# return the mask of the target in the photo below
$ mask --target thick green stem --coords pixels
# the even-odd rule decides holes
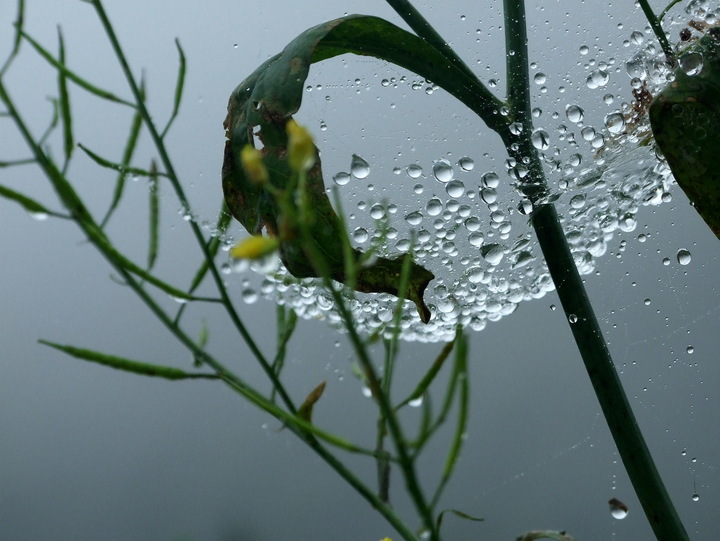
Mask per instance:
[[[554,205],[542,205],[533,213],[532,222],[563,308],[569,319],[572,332],[620,455],[635,490],[658,541],[681,541],[689,539],[657,470],[633,413],[615,368],[594,312],[560,225]]]
[[[518,179],[522,191],[535,203],[540,203],[533,212],[532,222],[564,310],[571,324],[571,329],[617,447],[632,483],[658,541],[685,541],[688,536],[669,497],[642,435],[624,391],[568,245],[554,205],[542,203],[542,195],[547,192],[547,185],[537,151],[531,145],[532,128],[526,23],[524,0],[504,0],[509,113],[522,127],[515,145],[508,145],[509,153],[523,168],[524,177]]]

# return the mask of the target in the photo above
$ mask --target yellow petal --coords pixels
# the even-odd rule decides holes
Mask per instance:
[[[265,237],[260,235],[256,235],[247,238],[241,241],[230,250],[231,257],[235,259],[259,259],[267,256],[274,252],[278,247],[278,240],[275,238]]]
[[[316,155],[315,146],[310,132],[304,127],[299,125],[292,119],[286,123],[286,129],[288,136],[288,159],[291,168],[297,172],[309,170],[314,164]]]
[[[241,151],[241,160],[243,168],[247,176],[254,182],[261,184],[266,183],[269,179],[268,172],[263,162],[261,153],[251,145],[246,145]]]

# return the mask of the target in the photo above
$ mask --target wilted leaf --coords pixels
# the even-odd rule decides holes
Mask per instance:
[[[272,186],[280,191],[288,187],[292,172],[287,160],[288,137],[285,126],[300,107],[305,81],[312,63],[346,53],[375,56],[407,68],[441,86],[477,112],[498,105],[482,85],[451,64],[437,50],[418,37],[376,17],[353,15],[324,23],[308,30],[296,38],[279,54],[268,60],[236,88],[230,97],[225,125],[228,137],[223,167],[223,186],[226,202],[233,215],[251,234],[258,234],[264,229],[276,237],[282,227],[292,227],[292,217],[282,216],[276,200],[269,190],[250,181],[241,167],[240,152],[247,143],[261,149],[264,163],[270,174]],[[312,241],[324,256],[332,278],[343,283],[347,281],[343,248],[341,223],[326,196],[319,155],[315,147],[316,160],[307,174],[307,188],[314,219],[310,226]],[[359,268],[353,287],[360,292],[384,292],[397,295],[402,266],[402,259],[378,258],[371,267]],[[285,234],[281,247],[281,258],[288,271],[296,277],[317,277],[316,273],[298,239]],[[425,289],[435,275],[413,262],[407,297],[415,303],[423,321],[428,322],[430,313],[422,298]],[[363,253],[355,250],[353,255],[359,261]]]
[[[312,422],[312,414],[314,406],[321,397],[324,391],[326,384],[327,383],[323,381],[308,395],[303,403],[298,410],[298,416],[308,422]]]
[[[713,232],[720,238],[720,167],[717,162],[720,157],[720,138],[717,131],[720,126],[720,27],[714,27],[681,55],[674,80],[655,97],[649,111],[652,130],[658,146],[662,152],[678,184]]]

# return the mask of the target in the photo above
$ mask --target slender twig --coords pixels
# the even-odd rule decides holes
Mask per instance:
[[[665,15],[664,11],[659,19],[655,14],[647,0],[638,0],[639,3],[665,55],[668,63],[671,67],[675,66],[676,61],[674,52],[661,25],[661,18]],[[666,9],[669,9],[674,4],[672,4]]]

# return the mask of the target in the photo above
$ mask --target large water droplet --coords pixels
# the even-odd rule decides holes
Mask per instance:
[[[415,226],[420,224],[422,221],[423,216],[422,213],[416,211],[408,214],[405,218],[407,222],[411,225]]]
[[[595,89],[606,86],[609,81],[609,76],[607,72],[603,70],[596,70],[589,74],[586,80],[586,86],[591,89]]]
[[[549,135],[545,130],[539,129],[533,132],[531,136],[531,142],[535,148],[541,150],[545,150],[549,148]]]
[[[443,206],[441,201],[435,197],[428,201],[426,205],[426,210],[429,216],[435,216],[439,215],[442,211]]]
[[[353,153],[351,164],[351,171],[352,175],[359,179],[364,179],[369,175],[370,171],[370,167],[367,161],[366,161],[361,157]]]
[[[433,174],[437,180],[443,183],[449,182],[453,177],[453,170],[451,164],[446,160],[442,159],[435,162],[433,166]]]
[[[406,170],[409,177],[415,179],[419,178],[423,174],[423,170],[421,166],[417,164],[411,164],[407,166]]]
[[[353,238],[356,242],[361,243],[365,243],[369,239],[369,235],[368,231],[364,228],[357,228],[353,233]]]
[[[610,133],[617,134],[624,132],[626,125],[624,117],[620,112],[613,112],[606,115],[604,121],[605,125]]]
[[[692,76],[698,75],[702,71],[703,65],[703,58],[701,54],[696,52],[689,52],[679,57],[679,65],[685,74]]]
[[[676,258],[677,256],[677,260],[680,265],[688,265],[691,261],[691,252],[685,249],[680,249],[677,253]]]
[[[480,251],[483,258],[491,265],[495,266],[499,264],[502,259],[504,254],[503,249],[499,244],[494,243],[482,246]]]
[[[582,108],[576,105],[569,105],[566,109],[566,115],[569,121],[574,123],[578,123],[582,121],[584,117],[584,112]]]
[[[337,185],[342,186],[347,185],[350,180],[350,174],[346,172],[340,172],[333,176],[334,181]]]
[[[465,187],[462,181],[457,180],[453,180],[446,185],[446,191],[449,196],[455,198],[461,197],[465,192]]]
[[[628,507],[622,502],[616,498],[609,499],[610,512],[614,519],[620,520],[624,519],[628,514]]]
[[[466,172],[470,171],[474,169],[474,162],[471,158],[467,157],[462,157],[458,162],[458,164],[462,170]]]
[[[500,177],[495,173],[485,173],[482,177],[482,181],[483,185],[487,188],[497,188],[500,184]]]
[[[645,42],[645,38],[642,32],[638,31],[633,31],[630,37],[630,38],[633,44],[637,45],[641,45]]]

